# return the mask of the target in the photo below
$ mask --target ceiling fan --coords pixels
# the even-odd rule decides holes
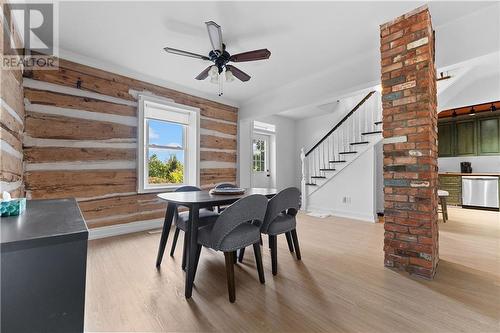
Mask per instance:
[[[213,62],[214,64],[209,66],[196,77],[197,80],[203,80],[210,76],[211,82],[219,84],[219,96],[223,95],[223,84],[222,75],[225,74],[226,81],[233,82],[235,77],[244,82],[248,81],[251,77],[249,75],[232,65],[228,64],[230,62],[243,62],[269,59],[271,52],[267,49],[262,49],[245,52],[233,55],[230,55],[226,50],[226,45],[223,43],[221,27],[213,21],[205,22],[212,48],[207,57],[203,55],[168,47],[163,48],[166,52],[178,55],[190,57]]]

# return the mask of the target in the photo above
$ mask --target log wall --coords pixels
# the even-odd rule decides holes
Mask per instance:
[[[27,194],[33,198],[53,198],[76,197],[89,227],[96,227],[162,218],[166,205],[158,200],[155,194],[137,194],[136,189],[137,104],[135,91],[144,91],[173,100],[177,103],[200,108],[200,177],[201,187],[208,188],[221,181],[236,182],[237,111],[235,107],[225,105],[98,69],[60,59],[58,70],[25,72],[23,79],[26,115],[24,139],[25,183]]]
[[[21,70],[2,70],[0,76],[0,192],[7,191],[14,197],[19,197],[24,195],[22,182],[23,168],[22,139],[22,135],[24,128],[24,109],[23,98],[22,75]],[[20,44],[19,35],[14,26],[8,27],[3,21],[3,17],[0,17],[0,46],[2,58],[4,54],[4,45],[3,41],[4,33],[4,29],[10,29],[8,33],[15,36],[14,41],[18,47]],[[5,1],[0,1],[1,6]]]

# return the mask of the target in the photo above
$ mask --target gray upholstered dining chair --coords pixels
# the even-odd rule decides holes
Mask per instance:
[[[198,246],[195,267],[195,273],[199,260],[202,246],[224,252],[227,278],[227,283],[229,296],[229,300],[232,304],[235,300],[234,261],[237,249],[252,245],[254,250],[259,279],[261,283],[265,283],[260,247],[260,225],[255,224],[255,221],[263,222],[268,201],[266,197],[262,195],[251,195],[237,201],[225,209],[220,215],[215,223],[199,228],[198,233]]]
[[[185,232],[187,229],[187,224],[189,220],[189,211],[181,212],[179,213],[177,209],[176,209],[174,217],[174,222],[176,227],[171,247],[170,256],[173,256],[175,249],[178,237],[181,230]],[[215,212],[209,209],[204,208],[199,210],[199,228],[214,223],[219,215]],[[177,192],[186,192],[201,191],[201,189],[195,186],[181,186],[174,191]],[[182,268],[185,269],[186,261],[186,255],[187,237],[184,237],[184,242],[182,262]]]
[[[300,192],[296,187],[291,187],[283,190],[278,193],[272,198],[269,201],[265,217],[261,228],[261,232],[268,235],[271,251],[272,271],[273,275],[277,275],[277,235],[285,234],[290,248],[290,239],[292,240],[297,260],[301,260],[301,254],[296,229],[296,215],[300,207]],[[289,250],[293,253],[293,248]]]

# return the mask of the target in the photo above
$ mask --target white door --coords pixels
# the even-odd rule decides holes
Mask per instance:
[[[254,133],[253,137],[252,146],[252,187],[271,188],[271,176],[270,169],[271,171],[270,160],[270,139],[269,135],[260,134]]]

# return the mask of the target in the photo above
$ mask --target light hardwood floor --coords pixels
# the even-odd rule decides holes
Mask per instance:
[[[440,264],[434,281],[428,281],[391,270],[383,267],[383,225],[361,222],[340,218],[319,219],[303,215],[299,215],[298,232],[303,260],[299,262],[289,253],[284,236],[278,239],[278,275],[274,278],[271,273],[270,253],[265,238],[263,256],[266,279],[266,285],[259,284],[252,251],[247,251],[244,263],[236,266],[236,304],[228,303],[223,255],[203,248],[191,300],[184,299],[184,274],[180,267],[182,241],[180,236],[174,259],[169,257],[167,249],[161,269],[157,271],[154,265],[160,234],[139,233],[89,242],[85,331],[148,331],[187,332],[200,331],[251,332],[264,331],[309,332],[319,331],[338,332],[500,332],[500,214],[495,212],[475,211],[449,208],[449,220],[446,224],[440,223]],[[171,244],[171,235],[167,247]]]

